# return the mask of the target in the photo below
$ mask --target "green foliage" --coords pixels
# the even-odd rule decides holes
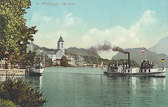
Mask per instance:
[[[100,57],[98,54],[94,53],[90,53],[88,49],[86,49],[80,48],[80,49],[75,47],[71,47],[67,49],[66,48],[65,53],[68,54],[70,53],[74,55],[78,55],[81,56],[79,55],[83,56],[87,56]]]
[[[32,66],[34,62],[34,58],[36,54],[35,52],[31,52],[33,53],[29,52],[21,55],[19,55],[16,59],[16,56],[14,55],[10,55],[9,59],[8,57],[8,62],[10,59],[12,65],[13,64],[17,64],[17,63],[22,65],[22,68],[25,68],[27,66]],[[20,63],[20,61],[21,61],[21,62]]]
[[[92,56],[83,56],[83,57],[85,61],[86,62],[90,64],[100,64],[102,59],[98,57]]]
[[[66,57],[67,56],[64,56],[61,58],[60,65],[64,67],[68,67],[68,61]]]
[[[12,102],[12,101],[0,99],[0,107],[19,107]]]
[[[4,100],[9,100],[13,102],[17,105],[24,106],[42,106],[46,101],[42,99],[42,93],[39,92],[32,88],[31,87],[29,84],[23,82],[23,80],[19,79],[11,80],[13,79],[8,79],[8,80],[1,83],[0,84],[0,98]]]
[[[33,40],[33,34],[34,34],[38,31],[34,29],[37,27],[32,27],[30,28],[26,26],[26,19],[23,18],[24,14],[26,14],[26,9],[30,8],[31,3],[30,0],[23,0],[25,1],[19,0],[1,0],[0,3],[0,59],[7,58],[8,58],[8,61],[11,62],[15,63],[19,61],[20,62],[21,62],[26,59],[22,57],[25,57],[27,44],[29,44],[29,40]],[[5,51],[7,51],[10,53],[5,55]]]
[[[45,59],[45,66],[52,66],[53,64],[51,57],[50,59],[46,54]]]

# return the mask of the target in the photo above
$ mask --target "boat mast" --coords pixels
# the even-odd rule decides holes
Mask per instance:
[[[165,59],[161,59],[161,62],[163,62],[163,70],[165,67]]]
[[[146,48],[142,48],[141,52],[143,53],[143,60],[147,61]]]
[[[145,52],[144,53],[146,62],[147,60],[147,53]]]

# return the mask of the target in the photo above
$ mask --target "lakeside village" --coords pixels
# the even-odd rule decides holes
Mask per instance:
[[[62,36],[60,36],[57,42],[57,49],[48,50],[44,50],[40,48],[39,48],[35,50],[34,47],[35,46],[32,41],[29,46],[28,44],[26,51],[29,52],[36,54],[33,60],[34,61],[29,61],[29,66],[27,66],[16,64],[15,65],[7,62],[7,58],[2,59],[0,62],[0,75],[3,76],[7,76],[7,75],[11,76],[15,76],[20,75],[18,76],[29,75],[42,75],[43,72],[45,67],[53,66],[62,67],[80,67],[84,66],[99,67],[103,68],[103,62],[102,62],[99,64],[91,64],[87,63],[83,57],[84,56],[78,55],[77,56],[71,53],[65,53],[64,45],[64,41]],[[48,62],[47,63],[47,58],[50,61]],[[7,50],[5,53],[6,54],[8,54]]]
[[[57,49],[46,49],[39,47],[37,49],[37,45],[34,45],[32,41],[27,47],[26,51],[29,53],[32,53],[27,57],[30,58],[28,66],[16,64],[15,65],[7,62],[7,60],[5,57],[4,59],[0,61],[0,75],[3,76],[15,76],[20,75],[18,76],[31,75],[42,75],[43,71],[44,71],[45,67],[55,66],[56,67],[80,67],[87,66],[96,67],[100,67],[102,70],[104,65],[105,67],[107,64],[103,64],[104,59],[99,59],[93,62],[97,62],[95,63],[88,63],[85,58],[81,55],[73,54],[69,52],[66,52],[64,48],[64,41],[62,36],[60,36],[57,42]],[[165,77],[165,72],[166,70],[164,65],[163,70],[159,71],[157,67],[157,69],[154,69],[154,66],[152,62],[148,62],[144,60],[141,64],[141,67],[137,67],[137,64],[130,60],[130,52],[126,51],[125,52],[122,48],[116,47],[111,50],[116,51],[117,51],[124,54],[128,54],[128,60],[126,61],[122,61],[122,63],[117,61],[118,62],[110,62],[113,65],[109,65],[109,62],[108,64],[107,69],[108,70],[103,73],[111,76],[116,75],[127,75],[154,76],[158,76]],[[5,54],[9,54],[6,50],[5,53]],[[134,66],[134,68],[130,67],[131,65]],[[32,55],[33,53],[33,56],[30,56]],[[135,68],[136,65],[137,68]]]
[[[33,42],[32,42],[27,46],[27,49],[26,49],[27,53],[31,53],[31,54],[28,54],[28,58],[30,58],[30,60],[28,61],[29,64],[27,65],[19,65],[19,63],[16,64],[11,64],[11,63],[7,62],[7,59],[5,58],[2,60],[0,61],[0,70],[1,71],[0,74],[1,76],[16,76],[19,75],[19,76],[23,76],[23,75],[42,75],[43,71],[44,71],[45,67],[55,66],[55,67],[83,67],[83,66],[100,67],[102,70],[104,65],[105,66],[108,65],[107,67],[107,71],[105,72],[105,74],[109,74],[109,75],[118,73],[123,75],[124,72],[124,75],[127,73],[130,75],[132,73],[133,75],[137,75],[137,73],[144,72],[146,77],[146,73],[150,73],[149,76],[164,76],[165,77],[165,72],[166,70],[164,66],[163,69],[161,72],[158,72],[158,69],[154,69],[154,66],[153,63],[150,62],[147,62],[146,61],[141,63],[141,67],[140,68],[132,68],[131,65],[135,67],[137,64],[130,60],[130,53],[128,51],[124,51],[122,48],[116,47],[112,49],[113,51],[117,51],[124,54],[128,54],[128,60],[119,62],[117,61],[117,63],[116,62],[110,62],[110,61],[108,62],[108,63],[105,62],[105,64],[103,65],[103,61],[106,61],[104,59],[100,59],[95,60],[92,63],[88,63],[89,61],[86,60],[86,58],[84,58],[84,56],[70,53],[69,53],[73,51],[68,52],[66,49],[64,49],[64,44],[65,43],[62,36],[60,36],[57,42],[57,49],[48,49],[48,48],[45,49],[40,47],[37,48],[37,45],[34,45]],[[10,54],[7,51],[5,51],[5,54]],[[113,65],[109,65],[109,62]],[[154,74],[151,74],[151,73],[154,73]],[[143,71],[142,69],[144,69]],[[142,75],[141,73],[140,75]],[[122,66],[121,65],[122,64]]]
[[[51,59],[52,63],[52,65],[57,66],[63,66],[65,65],[61,64],[62,59],[66,57],[68,66],[80,67],[85,66],[97,67],[101,67],[104,65],[101,63],[88,63],[84,58],[82,55],[77,55],[69,52],[65,52],[64,45],[64,41],[62,36],[61,35],[57,43],[57,49],[55,50],[51,50],[47,51],[43,50],[44,54],[48,56],[47,57]],[[47,64],[46,62],[46,66],[50,66]]]
[[[83,57],[81,56],[77,56],[76,60],[75,57],[72,53],[65,53],[64,45],[64,41],[61,35],[57,43],[57,49],[55,50],[48,51],[44,51],[44,52],[51,60],[52,61],[52,65],[55,65],[60,66],[61,64],[61,59],[64,57],[68,58],[67,59],[67,64],[69,64],[71,66],[85,66],[89,65],[85,62]],[[94,65],[96,65],[95,63]]]

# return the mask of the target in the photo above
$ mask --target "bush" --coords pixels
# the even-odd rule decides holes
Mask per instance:
[[[0,107],[19,107],[13,103],[13,102],[8,100],[4,100],[0,99]]]
[[[68,58],[67,60],[66,56],[64,56],[61,58],[60,65],[64,67],[68,67]]]
[[[13,102],[14,102],[14,104],[21,106],[29,106],[27,107],[32,106],[30,107],[35,106],[42,106],[46,101],[42,99],[42,93],[41,93],[36,90],[30,87],[32,86],[28,85],[30,84],[24,83],[22,79],[8,79],[8,80],[1,83],[0,84],[0,98],[4,100],[9,100]]]

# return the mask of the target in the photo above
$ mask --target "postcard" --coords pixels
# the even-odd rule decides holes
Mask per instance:
[[[150,106],[155,107],[162,106],[164,107],[168,104],[166,100],[167,96],[166,82],[168,62],[168,52],[167,48],[168,42],[168,0],[157,0],[1,0],[0,3],[0,85],[0,106],[31,106],[58,107],[127,107],[139,107]]]

